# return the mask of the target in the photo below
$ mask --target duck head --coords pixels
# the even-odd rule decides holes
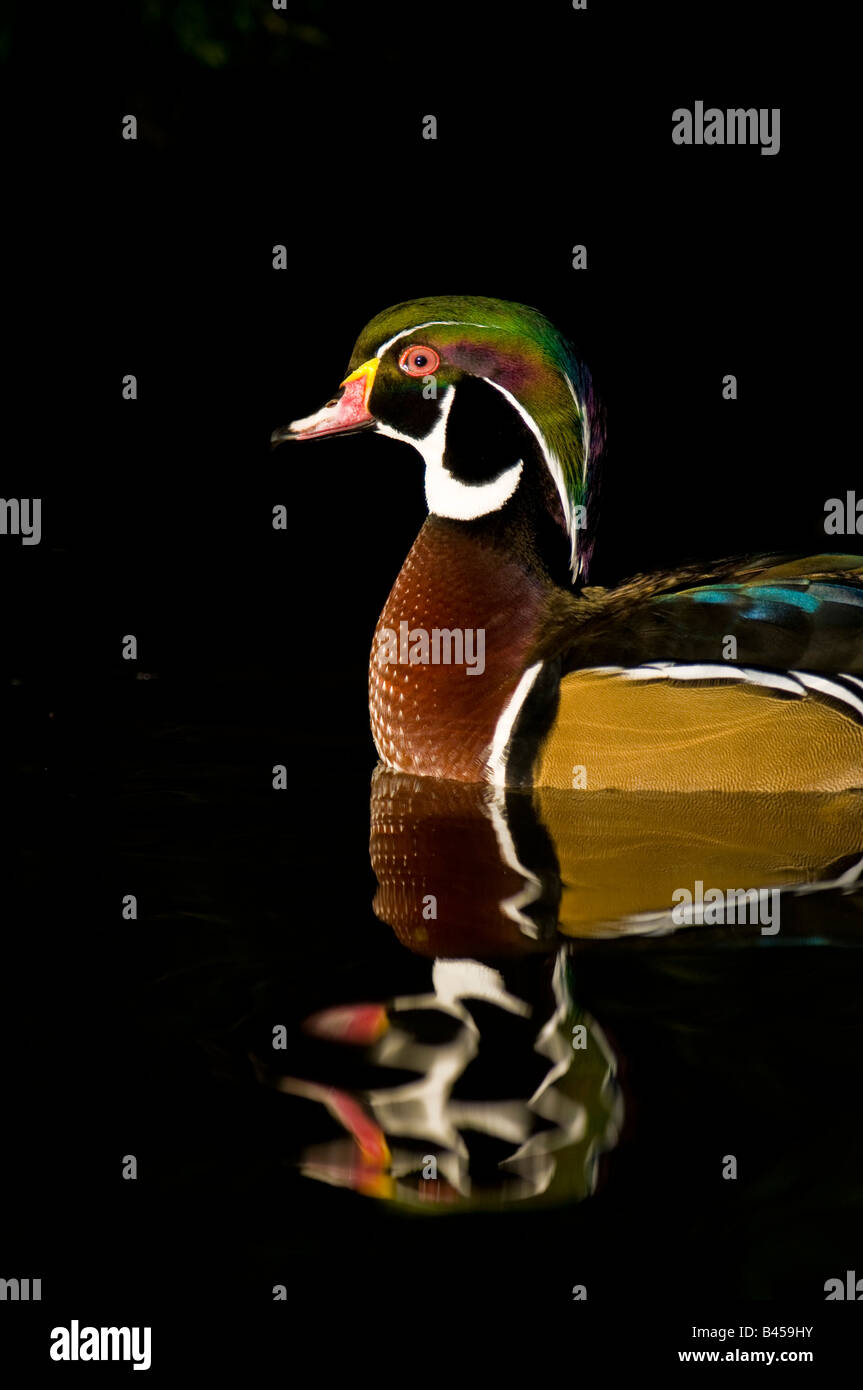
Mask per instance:
[[[369,430],[412,444],[424,459],[426,500],[431,515],[470,523],[500,512],[515,498],[522,499],[521,513],[543,511],[557,533],[564,581],[585,583],[593,545],[599,461],[604,440],[604,414],[594,394],[590,376],[564,337],[538,312],[523,305],[487,298],[450,296],[406,301],[372,318],[358,339],[339,390],[319,411],[273,432],[272,442],[304,441]]]

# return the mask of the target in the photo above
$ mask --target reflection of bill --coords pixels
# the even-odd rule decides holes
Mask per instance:
[[[385,1008],[365,1005],[327,1010],[306,1021],[305,1032],[328,1043],[341,1042],[358,1050],[364,1070],[380,1068],[381,1084],[353,1091],[290,1077],[268,1077],[281,1092],[321,1103],[343,1134],[303,1148],[299,1166],[306,1177],[423,1209],[470,1209],[533,1200],[556,1202],[580,1200],[595,1190],[600,1155],[615,1145],[622,1121],[623,1105],[610,1046],[595,1021],[577,1009],[569,994],[567,957],[565,951],[520,975],[521,994],[510,988],[499,971],[473,960],[437,960],[432,967],[430,992],[396,999]]]

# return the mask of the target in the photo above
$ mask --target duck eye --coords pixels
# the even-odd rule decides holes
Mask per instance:
[[[440,364],[440,356],[434,349],[424,345],[414,344],[404,350],[399,358],[399,368],[407,374],[414,377],[420,377],[433,373]]]

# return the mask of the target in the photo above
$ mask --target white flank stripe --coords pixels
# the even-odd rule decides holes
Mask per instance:
[[[511,698],[498,720],[486,769],[488,781],[497,786],[506,786],[505,753],[515,722],[523,704],[534,683],[544,662],[540,661],[528,668],[523,674]]]
[[[795,672],[801,681],[810,688],[848,705],[853,709],[863,718],[863,701],[845,688],[826,677],[803,672]]]
[[[619,674],[631,680],[713,680],[742,681],[769,688],[781,690],[799,696],[805,694],[805,687],[848,705],[863,718],[863,701],[845,687],[828,677],[807,672],[791,671],[786,675],[758,669],[737,667],[730,668],[717,664],[679,664],[671,662],[656,662],[633,668],[611,666],[584,668],[605,674]],[[851,680],[863,689],[863,682],[842,672],[842,680]]]
[[[622,674],[630,680],[713,680],[744,681],[769,688],[779,689],[799,696],[804,694],[799,682],[794,679],[795,673],[784,675],[752,668],[732,667],[709,663],[691,664],[681,664],[669,662],[647,664],[634,668],[604,667],[595,669],[605,672]]]

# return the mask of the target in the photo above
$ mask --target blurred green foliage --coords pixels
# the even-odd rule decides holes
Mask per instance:
[[[324,27],[326,7],[323,0],[288,0],[287,10],[275,10],[270,0],[139,0],[126,8],[137,10],[142,35],[165,46],[173,45],[207,67],[216,68],[258,57],[263,43],[272,52],[280,47],[291,49],[302,47],[322,48],[329,45],[329,37]],[[273,38],[282,41],[282,45],[273,45]]]
[[[161,63],[170,63],[172,58],[190,58],[203,67],[212,69],[245,65],[282,66],[298,59],[305,61],[331,47],[333,6],[325,0],[286,0],[286,9],[273,9],[272,0],[125,0],[111,18],[109,31],[112,42],[131,55],[145,53],[158,56]],[[0,63],[33,43],[32,10],[28,11],[27,0],[0,0]],[[342,22],[336,14],[335,29],[342,29]],[[356,21],[348,16],[347,29]]]

